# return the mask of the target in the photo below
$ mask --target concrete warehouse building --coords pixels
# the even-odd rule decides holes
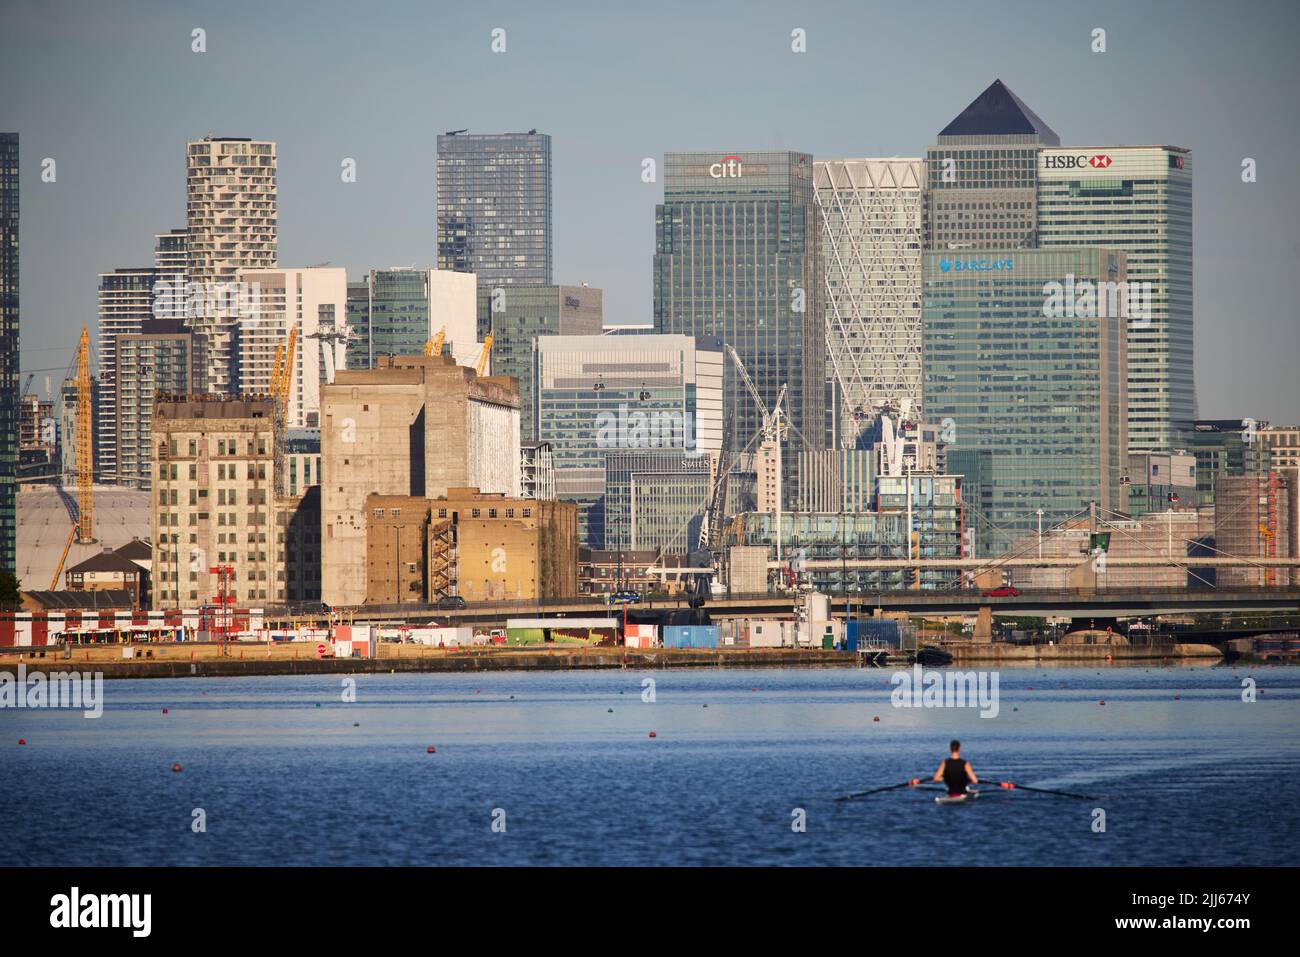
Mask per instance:
[[[372,495],[367,498],[366,604],[433,602],[454,593],[470,602],[574,597],[578,592],[577,505],[553,501],[539,501],[482,493],[472,488],[454,488],[438,498]]]
[[[478,377],[472,368],[458,366],[450,356],[380,357],[375,369],[339,371],[335,383],[322,388],[321,470],[322,480],[322,602],[340,606],[360,605],[366,601],[367,499],[372,494],[431,498],[447,495],[450,489],[474,488],[511,497],[520,495],[519,385],[510,377]]]
[[[217,567],[230,568],[229,594],[238,605],[261,605],[283,601],[283,560],[278,539],[275,405],[270,397],[187,396],[156,400],[152,425],[155,456],[152,502],[153,608],[160,609],[209,603],[224,593]]]

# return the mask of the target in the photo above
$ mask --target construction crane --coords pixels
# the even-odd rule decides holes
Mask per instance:
[[[435,338],[429,339],[426,343],[424,349],[424,357],[441,356],[443,345],[445,339],[446,329],[444,325],[437,334]]]
[[[294,364],[296,356],[297,326],[290,328],[287,345],[282,348],[278,346],[271,379],[271,391],[276,403],[280,421],[283,422],[287,414],[288,402],[294,371]]]
[[[491,333],[488,333],[485,338],[482,351],[476,367],[476,374],[480,377],[484,375],[487,365],[493,342],[493,337]]]
[[[778,498],[776,513],[779,531],[781,482],[781,440],[784,436],[785,426],[781,409],[787,387],[782,384],[772,411],[767,410],[757,389],[735,349],[729,343],[725,347],[759,409],[762,419],[761,429],[751,437],[740,451],[733,453],[726,462],[721,460],[713,483],[700,532],[700,549],[718,547],[721,541],[724,484],[740,459],[747,454],[760,439],[769,447],[774,444],[777,458]],[[778,535],[778,561],[781,549]]]
[[[78,535],[78,542],[86,544],[93,542],[93,461],[92,438],[92,395],[91,390],[88,329],[84,324],[76,357],[77,402],[76,413],[76,466],[78,493],[78,521],[74,523],[73,534]]]

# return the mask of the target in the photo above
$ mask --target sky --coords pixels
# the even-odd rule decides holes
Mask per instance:
[[[98,273],[152,263],[153,235],[185,224],[184,143],[209,134],[277,141],[280,264],[345,266],[353,279],[373,267],[436,264],[436,135],[447,130],[544,132],[552,135],[555,281],[603,287],[606,324],[650,322],[655,207],[663,184],[642,181],[642,159],[680,150],[798,149],[822,158],[923,155],[941,128],[999,77],[1070,145],[1180,144],[1194,152],[1195,365],[1200,416],[1300,423],[1300,315],[1300,195],[1293,170],[1299,161],[1300,5],[1296,0],[1064,2],[708,2],[441,2],[437,0],[190,2],[183,0],[0,0],[0,129],[21,133],[21,345],[23,370],[58,383],[85,323],[95,332]],[[357,182],[341,181],[343,159],[356,160]],[[206,53],[191,51],[193,29],[206,30]],[[1257,181],[1242,183],[1241,163],[1256,160]],[[1091,51],[1095,28],[1106,30],[1106,52]],[[42,160],[55,159],[55,182],[42,182]],[[806,34],[806,53],[791,51],[794,29]],[[505,53],[491,50],[495,29],[505,30]]]

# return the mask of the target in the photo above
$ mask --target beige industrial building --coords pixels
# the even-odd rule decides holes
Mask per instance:
[[[367,498],[373,494],[437,499],[453,489],[473,488],[518,499],[521,483],[519,428],[520,403],[518,381],[509,377],[478,377],[473,369],[457,365],[451,355],[379,357],[375,369],[340,370],[333,384],[322,387],[321,475],[322,543],[322,600],[334,606],[360,605],[367,600]]]
[[[483,494],[473,488],[454,488],[438,498],[373,495],[367,497],[366,604],[430,602],[455,594],[470,602],[574,597],[578,594],[577,506],[571,503],[532,500],[495,494]]]
[[[231,568],[229,592],[238,606],[259,606],[283,601],[282,558],[277,541],[276,452],[275,407],[270,397],[187,396],[159,399],[153,413],[154,489],[152,493],[153,607],[158,609],[209,603],[222,592],[216,567]]]
[[[298,494],[280,496],[277,502],[277,541],[282,567],[277,568],[277,597],[287,604],[319,602],[321,597],[321,532],[320,487],[313,485]]]

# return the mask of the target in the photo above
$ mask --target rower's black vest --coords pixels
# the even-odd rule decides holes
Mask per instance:
[[[966,763],[964,759],[947,758],[944,763],[943,780],[950,794],[963,792],[969,783],[969,779],[966,770]]]

